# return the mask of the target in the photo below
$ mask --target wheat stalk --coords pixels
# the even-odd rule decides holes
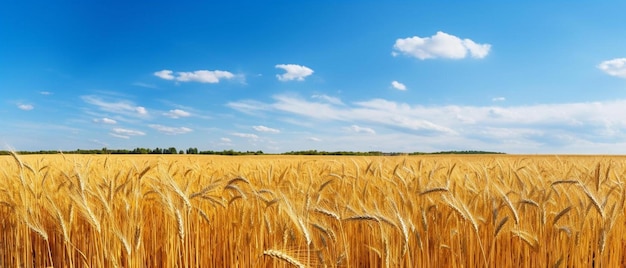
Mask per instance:
[[[506,216],[499,222],[494,232],[494,237],[497,237],[499,232],[500,232],[503,227],[510,217]]]
[[[512,234],[520,238],[527,244],[535,251],[537,251],[539,246],[539,242],[538,242],[537,238],[528,233],[524,231],[518,230],[511,230]]]
[[[588,198],[590,199],[593,206],[601,216],[604,220],[605,216],[603,209],[601,205],[598,201],[596,197],[591,193],[587,187],[585,187],[581,182],[581,187]]]
[[[555,226],[559,219],[569,212],[572,208],[572,206],[568,206],[568,207],[562,210],[557,214],[553,220],[553,226],[554,224]]]
[[[271,249],[269,250],[265,250],[263,253],[264,255],[279,259],[280,260],[284,261],[292,265],[300,268],[304,268],[306,266],[300,262],[296,259],[283,252],[278,250]]]
[[[430,193],[441,192],[447,192],[450,190],[444,187],[436,187],[434,188],[433,188],[420,192],[419,195],[425,195]]]

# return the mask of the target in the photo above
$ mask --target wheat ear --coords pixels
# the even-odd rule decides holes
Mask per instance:
[[[283,252],[282,252],[278,250],[269,249],[271,250],[266,250],[262,253],[265,255],[276,258],[280,260],[284,261],[297,267],[303,268],[306,266],[300,262],[296,259]]]

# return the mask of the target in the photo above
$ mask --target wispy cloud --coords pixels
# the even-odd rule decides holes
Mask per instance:
[[[112,132],[110,133],[109,134],[109,135],[117,138],[126,139],[130,139],[130,136],[118,134],[113,132]]]
[[[156,85],[144,83],[142,82],[136,82],[131,84],[134,86],[146,88],[155,89],[158,87]]]
[[[98,119],[93,119],[94,124],[95,123],[110,124],[110,125],[117,124],[117,121],[113,119],[107,118],[96,118]]]
[[[506,98],[504,97],[496,97],[492,98],[492,101],[495,102],[499,102],[506,101]]]
[[[162,70],[154,73],[153,74],[158,77],[167,80],[174,80],[180,82],[188,82],[211,83],[219,83],[223,79],[232,79],[236,76],[232,73],[227,71],[217,70],[212,71],[206,70],[200,70],[189,72],[177,72],[175,73],[171,70]]]
[[[18,109],[25,111],[29,111],[34,109],[34,106],[30,104],[19,104],[17,105]]]
[[[232,135],[238,137],[243,138],[256,139],[260,138],[257,135],[249,133],[232,133]]]
[[[260,125],[258,126],[253,126],[253,129],[259,132],[274,133],[280,133],[280,130],[272,128],[267,127],[265,126]]]
[[[434,35],[430,37],[422,37],[416,36],[397,39],[394,45],[392,55],[396,56],[401,54],[417,58],[422,60],[439,58],[458,59],[464,59],[469,52],[471,57],[479,59],[486,57],[490,50],[491,44],[480,44],[476,43],[470,39],[462,39],[456,36],[439,31]]]
[[[598,66],[599,69],[608,74],[612,76],[618,76],[616,77],[626,78],[626,58],[616,58],[614,59],[601,62]]]
[[[241,101],[229,102],[225,105],[228,107],[239,111],[248,114],[257,114],[255,113],[261,110],[266,110],[271,108],[265,103],[259,102],[261,101],[249,100],[243,100]]]
[[[150,124],[149,127],[154,129],[164,134],[169,135],[174,135],[185,134],[193,131],[192,129],[185,127],[173,127],[165,126],[157,124]]]
[[[317,142],[321,142],[322,140],[318,138],[314,137],[308,137],[307,140]]]
[[[293,80],[302,81],[308,76],[313,75],[314,71],[308,67],[302,65],[292,64],[279,64],[274,67],[277,68],[282,69],[287,73],[276,75],[279,81],[291,81]]]
[[[54,94],[53,93],[48,91],[40,91],[39,94],[47,96],[50,95]]]
[[[375,99],[368,101],[354,103],[353,107],[342,107],[321,103],[304,100],[294,97],[279,95],[274,97],[277,101],[271,105],[275,109],[281,111],[321,120],[330,120],[354,122],[367,122],[401,128],[413,131],[422,131],[446,133],[454,133],[453,130],[438,124],[432,122],[426,117],[421,117],[412,113],[411,108],[405,104],[400,104],[382,99]]]
[[[175,110],[170,110],[167,112],[162,115],[164,115],[168,117],[176,119],[179,118],[184,117],[188,117],[192,115],[190,113],[180,109],[173,109]]]
[[[397,81],[392,81],[391,84],[393,88],[398,90],[405,91],[407,88],[404,84]]]
[[[325,102],[336,105],[343,105],[343,103],[339,98],[330,96],[323,94],[319,95],[315,94],[317,95],[312,95],[311,98],[316,99],[322,100]]]
[[[97,107],[103,111],[137,117],[144,117],[148,115],[148,112],[146,108],[141,106],[138,106],[131,102],[126,100],[112,101],[106,101],[99,97],[90,95],[85,96],[81,96],[82,100],[89,104],[93,105]]]
[[[225,143],[229,143],[233,141],[229,138],[222,137],[221,139],[220,137],[220,141]]]
[[[141,131],[128,129],[120,128],[115,128],[111,131],[110,135],[119,138],[128,139],[132,136],[142,136],[146,135],[145,133]]]
[[[349,131],[357,133],[375,134],[377,133],[371,128],[363,127],[361,127],[357,125],[352,125],[346,129],[350,130]]]
[[[494,148],[517,150],[546,149],[541,147],[550,144],[555,151],[560,146],[571,148],[593,148],[592,144],[601,144],[620,141],[626,139],[626,119],[615,115],[626,114],[626,100],[528,105],[524,106],[468,106],[450,105],[430,106],[414,105],[382,99],[373,99],[341,105],[332,105],[327,103],[290,96],[278,95],[273,97],[274,101],[264,105],[264,112],[271,113],[288,119],[283,122],[293,122],[306,121],[311,122],[310,128],[316,128],[321,125],[328,126],[335,122],[340,124],[349,122],[354,125],[346,129],[358,133],[375,133],[379,143],[391,146],[400,146],[399,140],[384,140],[392,133],[399,135],[410,135],[401,139],[406,141],[427,143],[434,148],[438,146],[455,146],[461,149],[473,146],[490,146]],[[367,129],[361,125],[368,125]]]

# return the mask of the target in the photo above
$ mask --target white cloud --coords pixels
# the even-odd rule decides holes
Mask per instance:
[[[227,71],[217,70],[212,71],[206,70],[200,70],[189,72],[176,72],[176,75],[173,74],[174,72],[170,70],[164,70],[153,73],[154,75],[163,79],[168,80],[174,80],[180,82],[188,82],[211,83],[219,83],[221,79],[231,79],[236,76],[232,73]]]
[[[372,149],[361,144],[380,145],[384,151],[397,150],[430,151],[435,150],[471,149],[526,153],[560,153],[564,152],[577,153],[616,153],[626,148],[626,118],[615,115],[626,114],[626,99],[610,101],[543,104],[512,106],[493,105],[481,106],[437,105],[423,106],[381,99],[372,99],[340,105],[333,105],[317,100],[309,100],[291,96],[277,95],[272,102],[263,104],[267,107],[264,112],[285,122],[316,131],[313,135],[327,142],[328,148],[339,148],[367,150]],[[375,131],[376,135],[347,135],[345,130],[368,132],[364,125]],[[347,123],[358,127],[342,128]],[[309,122],[305,126],[296,122]],[[624,144],[619,149],[615,144]]]
[[[230,143],[232,140],[228,138],[223,137],[219,139],[221,140],[220,141],[227,143]]]
[[[352,107],[346,107],[334,106],[326,103],[312,102],[293,97],[279,95],[274,97],[276,102],[272,104],[273,109],[319,120],[350,121],[348,122],[357,121],[373,123],[402,128],[413,131],[424,131],[444,133],[455,133],[452,129],[434,123],[427,117],[421,117],[417,114],[406,104],[399,104],[381,99],[376,99],[364,102],[358,102]]]
[[[626,58],[618,58],[614,59],[601,62],[598,66],[599,69],[612,76],[618,76],[616,77],[626,78]]]
[[[293,80],[302,81],[308,76],[309,76],[315,72],[313,70],[305,66],[293,64],[279,64],[274,67],[282,69],[287,73],[277,75],[278,80],[283,81],[289,81]]]
[[[317,142],[321,142],[322,140],[318,138],[314,137],[310,137],[306,139],[312,141]]]
[[[177,81],[186,82],[214,83],[219,83],[221,79],[230,79],[234,78],[234,74],[227,71],[222,71],[218,70],[214,71],[202,70],[191,72],[178,72],[176,79]]]
[[[110,135],[117,138],[126,139],[130,139],[130,137],[125,135],[122,135],[114,133],[109,133],[109,135]]]
[[[30,104],[18,104],[17,107],[21,110],[25,111],[29,111],[34,109],[34,106]]]
[[[116,101],[112,102],[103,100],[98,97],[89,95],[80,97],[87,103],[96,106],[100,109],[104,111],[121,114],[132,116],[144,117],[148,115],[148,112],[145,107],[137,106],[131,102],[126,100]]]
[[[404,84],[397,81],[392,81],[391,83],[392,87],[398,90],[405,91],[407,89],[405,85]]]
[[[113,119],[107,118],[100,118],[96,119],[93,119],[93,122],[97,123],[108,124],[112,124],[110,125],[117,124],[117,121]]]
[[[154,75],[160,78],[167,80],[174,80],[175,78],[173,75],[173,71],[169,70],[161,70],[163,71],[158,71],[154,73]]]
[[[141,131],[128,129],[120,128],[114,128],[110,134],[112,136],[125,139],[129,139],[132,136],[142,136],[146,135],[145,133]]]
[[[491,44],[478,44],[473,41],[470,39],[464,39],[463,42],[464,46],[469,50],[470,54],[473,58],[481,59],[487,56],[491,48]]]
[[[330,96],[323,94],[319,95],[312,95],[311,98],[318,99],[322,100],[330,104],[339,105],[344,105],[344,103],[338,98]]]
[[[143,107],[139,106],[135,108],[135,110],[138,114],[143,115],[147,115],[148,113],[146,109],[144,108],[146,107]]]
[[[400,54],[415,57],[422,60],[427,59],[443,58],[454,59],[461,59],[466,57],[468,53],[474,58],[480,59],[486,57],[490,50],[491,46],[490,44],[479,44],[469,39],[462,39],[456,36],[439,31],[434,35],[430,37],[423,37],[415,36],[402,39],[397,39],[394,45],[394,50],[392,55],[396,56]]]
[[[258,136],[254,134],[248,133],[234,133],[231,135],[238,137],[243,138],[258,139]]]
[[[360,133],[372,134],[376,134],[376,133],[372,128],[362,127],[361,127],[357,125],[353,125],[349,127],[348,130],[353,132]]]
[[[41,95],[46,95],[44,96],[52,95],[52,93],[48,91],[43,91],[39,92]]]
[[[493,103],[494,102],[499,102],[504,101],[507,99],[504,97],[496,97],[492,98]]]
[[[266,110],[270,109],[267,104],[258,101],[252,100],[242,100],[244,101],[233,102],[229,102],[225,105],[227,106],[238,111],[249,114],[254,115],[258,114],[259,111]]]
[[[176,119],[179,118],[184,117],[188,117],[192,115],[190,113],[183,110],[177,109],[173,109],[175,110],[170,110],[166,113],[162,114],[168,117]]]
[[[280,130],[272,128],[271,128],[264,126],[261,125],[257,126],[253,126],[253,129],[259,132],[276,133],[280,133]]]
[[[174,135],[185,134],[193,131],[192,129],[185,127],[170,127],[157,124],[150,124],[149,127],[154,129],[164,134],[169,135]]]
[[[270,105],[271,109],[305,115],[312,118],[319,119],[336,119],[334,120],[340,119],[341,115],[336,111],[342,111],[337,109],[334,105],[326,103],[312,102],[298,98],[287,96],[282,95],[278,95],[273,98],[278,101]]]

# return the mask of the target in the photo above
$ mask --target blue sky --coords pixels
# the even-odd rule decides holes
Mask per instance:
[[[230,1],[226,3],[186,1],[167,2],[97,1],[7,1],[0,12],[0,146],[22,150],[59,150],[150,147],[196,147],[202,150],[261,150],[269,152],[316,149],[325,150],[424,152],[447,150],[485,150],[512,153],[593,153],[626,154],[626,74],[626,1],[526,1],[513,3],[500,1],[367,1],[359,4],[335,1]]]

